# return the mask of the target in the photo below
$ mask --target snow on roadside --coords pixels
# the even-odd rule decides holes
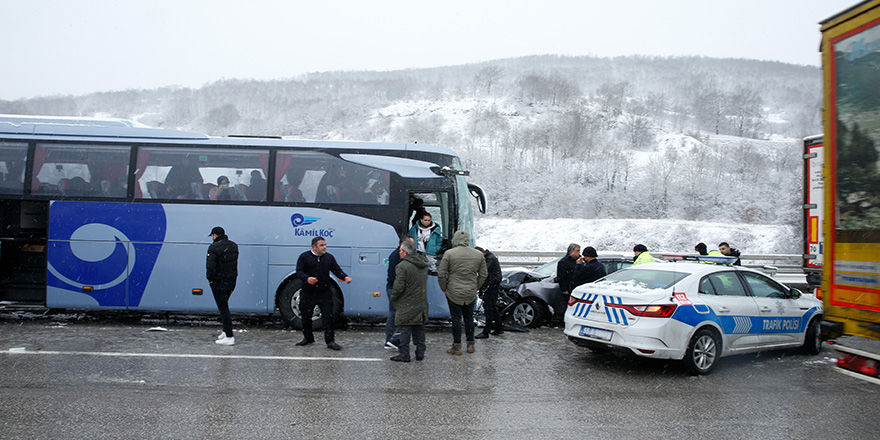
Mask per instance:
[[[597,219],[563,219],[521,220],[483,216],[477,218],[475,223],[476,245],[495,250],[564,251],[569,243],[577,243],[582,246],[592,246],[601,252],[619,252],[630,255],[635,244],[645,244],[651,252],[672,252],[693,253],[694,244],[705,242],[711,251],[721,242],[727,242],[745,254],[790,254],[799,253],[799,231],[796,227],[780,225],[762,225],[735,223],[712,223],[677,220]]]

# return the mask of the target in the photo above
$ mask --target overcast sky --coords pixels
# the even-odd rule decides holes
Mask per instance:
[[[624,55],[694,55],[759,59],[819,66],[819,21],[856,4],[858,0],[549,0],[530,1],[512,0],[373,1],[359,0],[247,0],[0,0],[0,66],[0,99],[7,100],[57,94],[76,95],[92,92],[168,86],[199,87],[220,79],[243,78],[266,79],[291,78],[305,73],[339,70],[387,70],[454,65],[535,54],[590,55],[606,57]]]

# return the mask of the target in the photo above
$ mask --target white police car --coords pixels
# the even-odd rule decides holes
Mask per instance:
[[[598,352],[617,347],[625,348],[640,356],[665,359],[682,359],[690,371],[696,374],[708,374],[721,356],[765,350],[802,346],[805,353],[816,354],[820,351],[819,327],[824,305],[814,297],[786,287],[758,271],[736,266],[683,262],[643,264],[613,273],[594,283],[580,286],[572,292],[565,315],[565,334],[574,342]]]

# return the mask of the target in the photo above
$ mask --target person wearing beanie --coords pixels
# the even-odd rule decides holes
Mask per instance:
[[[638,244],[633,247],[634,255],[634,261],[633,265],[636,265],[648,263],[655,262],[655,260],[648,251],[646,246],[642,244]]]
[[[605,276],[607,271],[604,266],[597,258],[597,251],[592,246],[586,246],[582,252],[584,263],[576,266],[572,279],[572,289],[580,285],[593,282]]]

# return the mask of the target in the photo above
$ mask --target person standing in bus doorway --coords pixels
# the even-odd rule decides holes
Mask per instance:
[[[485,313],[485,325],[483,331],[479,334],[475,335],[475,339],[483,339],[488,338],[490,333],[497,336],[503,334],[503,324],[497,306],[498,295],[502,278],[502,274],[499,261],[495,255],[490,251],[476,246],[475,249],[483,253],[486,261],[488,274],[487,278],[480,289],[483,299],[483,305]]]
[[[315,306],[319,307],[324,323],[324,339],[328,348],[335,350],[343,349],[335,342],[334,325],[336,318],[333,306],[333,294],[331,290],[332,280],[330,276],[331,272],[347,283],[351,283],[351,279],[338,265],[333,255],[327,252],[326,240],[320,236],[312,239],[311,244],[312,249],[301,254],[297,260],[296,275],[302,283],[299,305],[303,326],[303,339],[295,345],[304,346],[315,342],[312,327],[312,317]]]
[[[412,237],[406,235],[401,238],[399,246],[388,257],[389,264],[387,274],[386,292],[389,302],[389,309],[386,322],[385,333],[385,342],[384,349],[393,350],[397,349],[400,341],[400,335],[396,328],[395,320],[396,310],[391,298],[393,287],[396,277],[396,268],[401,260],[400,248],[405,243],[411,243],[415,246]]]
[[[441,227],[433,222],[431,214],[426,211],[421,215],[418,223],[412,226],[408,233],[414,239],[417,246],[417,251],[431,255],[435,255],[440,251],[442,244]]]
[[[428,262],[427,257],[418,253],[413,242],[407,240],[401,243],[399,250],[400,261],[395,270],[395,277],[391,295],[391,301],[396,309],[395,324],[400,333],[399,340],[398,355],[391,357],[390,361],[405,362],[410,362],[410,350],[409,345],[411,337],[415,347],[416,361],[423,361],[426,349],[426,341],[425,325],[428,320],[429,306],[427,296]]]
[[[459,230],[454,233],[452,241],[452,248],[445,252],[438,268],[438,281],[441,289],[447,297],[452,323],[453,343],[447,354],[461,355],[461,333],[462,319],[464,319],[467,353],[475,352],[474,325],[473,314],[477,291],[487,279],[488,273],[486,262],[482,253],[469,246],[470,239],[467,231]]]
[[[223,330],[216,343],[220,345],[234,345],[235,341],[232,329],[232,324],[228,301],[236,285],[237,275],[237,262],[239,253],[237,244],[229,239],[222,227],[216,225],[211,231],[210,236],[214,242],[209,246],[206,264],[206,275],[219,311]]]

